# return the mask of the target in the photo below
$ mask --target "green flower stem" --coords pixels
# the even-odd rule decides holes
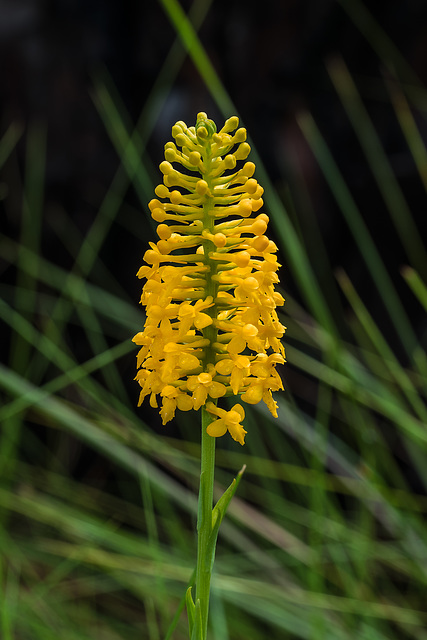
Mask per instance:
[[[202,404],[201,411],[201,467],[197,525],[198,539],[196,578],[196,606],[199,599],[202,625],[201,638],[206,640],[208,623],[210,585],[213,562],[212,554],[209,544],[211,538],[212,530],[213,492],[215,457],[215,438],[209,436],[206,430],[213,418]],[[216,263],[209,260],[209,252],[215,249],[213,243],[209,242],[205,246],[205,255],[208,261],[209,269],[206,278],[206,296],[212,296],[215,301],[217,293],[217,286],[212,277],[216,272]],[[214,218],[208,214],[213,206],[213,197],[208,197],[203,207],[204,225],[210,232],[213,228]],[[208,143],[205,148],[204,161],[207,169],[205,178],[208,184],[209,189],[212,187],[209,174],[211,161],[210,144]],[[217,340],[217,329],[213,324],[203,329],[203,336],[209,340],[211,345]],[[206,348],[204,360],[204,366],[215,362],[215,356],[212,346]],[[206,311],[212,318],[216,318],[216,304]]]
[[[197,529],[198,533],[197,568],[196,573],[196,601],[200,601],[202,624],[202,639],[206,640],[207,636],[209,604],[210,585],[213,562],[213,557],[210,557],[209,544],[212,532],[213,487],[214,481],[215,451],[215,439],[207,434],[206,429],[213,418],[202,405],[201,466]]]

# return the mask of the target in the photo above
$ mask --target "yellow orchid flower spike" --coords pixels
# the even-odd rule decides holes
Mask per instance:
[[[161,403],[160,411],[164,424],[174,417],[176,408],[186,411],[204,406],[216,423],[207,431],[213,438],[229,431],[234,439],[243,444],[245,431],[239,423],[236,427],[236,416],[244,416],[243,409],[217,412],[217,398],[234,395],[251,404],[264,400],[273,415],[278,416],[271,392],[283,388],[275,366],[284,362],[284,349],[280,341],[286,328],[279,321],[276,310],[285,301],[273,286],[278,282],[276,246],[266,235],[268,216],[261,212],[263,190],[254,177],[255,164],[245,161],[250,152],[246,130],[238,127],[238,117],[230,117],[218,133],[215,123],[199,112],[195,126],[189,127],[181,120],[171,128],[174,141],[165,144],[165,159],[160,165],[164,181],[154,190],[157,197],[148,204],[152,217],[157,223],[158,242],[150,244],[137,275],[146,279],[140,300],[146,308],[146,326],[132,339],[139,346],[137,379],[141,387],[139,405],[148,394],[152,406],[158,406],[158,396]]]
[[[196,599],[188,588],[186,599],[190,639],[207,640],[210,582],[218,529],[244,469],[238,475],[212,509],[216,438],[229,433],[234,440],[243,445],[246,432],[242,424],[246,412],[238,402],[229,410],[220,407],[217,402],[228,396],[239,396],[244,403],[255,404],[263,400],[273,416],[277,417],[277,405],[271,393],[284,388],[275,366],[285,363],[285,353],[281,341],[285,328],[279,321],[276,308],[284,304],[284,298],[273,288],[278,281],[277,247],[267,236],[268,216],[261,212],[263,190],[254,177],[255,165],[251,162],[245,162],[250,152],[246,130],[238,127],[238,117],[230,117],[218,133],[215,123],[204,113],[198,113],[195,126],[190,127],[179,121],[171,128],[174,141],[165,144],[165,159],[160,165],[164,182],[155,188],[156,197],[148,204],[152,217],[157,223],[158,242],[149,244],[137,276],[145,279],[140,301],[147,310],[144,328],[132,338],[139,347],[136,379],[141,387],[139,405],[148,395],[151,407],[159,407],[163,425],[174,418],[176,411],[201,410],[201,465],[197,533]]]

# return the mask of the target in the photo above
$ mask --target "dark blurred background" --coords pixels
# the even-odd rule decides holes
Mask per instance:
[[[295,122],[295,115],[302,107],[310,109],[333,152],[348,183],[374,231],[381,229],[382,213],[377,207],[378,197],[359,147],[325,70],[325,60],[333,56],[342,56],[360,89],[397,174],[421,223],[426,215],[417,208],[417,193],[420,188],[410,155],[405,151],[402,137],[380,79],[384,71],[378,57],[340,2],[329,0],[288,0],[257,3],[217,0],[212,3],[200,30],[201,40],[252,137],[276,187],[284,195],[296,169],[304,174],[332,264],[344,264],[351,272],[356,270],[343,226]],[[117,168],[118,160],[90,95],[97,72],[107,70],[135,125],[176,36],[159,2],[80,0],[3,0],[0,4],[1,90],[1,126],[4,131],[13,120],[26,125],[34,120],[45,124],[47,131],[47,155],[45,205],[47,217],[62,208],[82,230],[89,226]],[[427,80],[427,4],[421,0],[377,2],[369,9],[421,80]],[[169,138],[171,124],[180,118],[191,124],[197,111],[203,109],[222,120],[191,61],[187,57],[159,115],[148,149],[154,164],[160,161],[164,142]],[[120,234],[110,247],[110,259],[115,261],[117,274],[125,287],[129,281],[129,266],[118,256],[138,252],[138,247],[120,247]],[[392,242],[384,251],[388,260],[399,260]],[[16,226],[11,210],[5,211],[12,234]],[[192,4],[187,1],[180,3],[187,12]],[[425,121],[418,122],[426,134]]]
[[[382,308],[351,235],[295,119],[300,110],[309,109],[328,144],[393,278],[407,261],[360,146],[327,72],[327,64],[333,59],[344,60],[358,88],[422,234],[426,232],[425,193],[395,115],[383,80],[393,75],[393,62],[386,66],[372,44],[388,40],[403,57],[399,63],[413,68],[407,79],[427,80],[427,5],[422,0],[377,2],[370,10],[381,31],[372,34],[372,23],[364,19],[363,4],[326,0],[288,0],[257,3],[217,0],[210,4],[181,2],[185,12],[196,10],[201,40],[252,138],[273,183],[304,238],[316,267],[317,251],[315,236],[310,247],[310,225],[315,215],[332,269],[343,266],[381,326]],[[119,159],[93,100],[95,82],[106,77],[123,103],[131,124],[135,125],[163,69],[176,34],[159,2],[102,2],[98,0],[2,0],[0,5],[1,91],[1,128],[3,133],[13,121],[24,130],[13,161],[6,164],[2,172],[2,224],[8,236],[17,239],[21,223],[21,203],[16,185],[25,173],[26,132],[34,126],[46,132],[46,171],[43,210],[42,248],[44,256],[67,269],[73,266],[74,257],[60,242],[61,233],[70,220],[84,237],[91,226],[118,167]],[[219,123],[222,118],[191,59],[184,57],[171,88],[165,80],[165,92],[154,118],[146,148],[146,168],[155,185],[159,179],[157,167],[174,121],[182,119],[191,125],[198,111],[205,110]],[[152,225],[132,186],[126,192],[127,213],[119,214],[99,252],[105,264],[114,274],[117,286],[137,302],[140,284],[134,277],[145,248],[124,222],[130,214],[144,235],[152,233]],[[292,272],[285,273],[284,287],[299,299]],[[413,110],[422,136],[427,137],[425,112]],[[412,305],[412,299],[403,283],[396,283],[405,303]],[[414,325],[423,332],[425,323],[414,306]],[[14,272],[8,267],[2,277],[14,283]],[[323,258],[319,257],[316,269],[322,282]]]
[[[358,620],[348,622],[349,633],[338,637],[407,638],[391,634],[394,610],[406,606],[408,615],[425,608],[422,544],[425,539],[425,458],[425,368],[414,366],[416,347],[423,348],[427,334],[426,314],[400,273],[414,257],[402,241],[365,152],[339,94],[345,77],[352,79],[392,169],[389,189],[400,186],[409,206],[398,211],[403,228],[412,213],[416,237],[426,238],[427,154],[423,172],[417,167],[396,115],[391,88],[408,103],[424,154],[427,144],[427,3],[423,0],[360,2],[356,0],[266,0],[257,3],[237,0],[180,0],[256,149],[279,199],[278,211],[264,209],[270,216],[269,235],[279,241],[285,306],[287,364],[282,368],[286,392],[279,395],[282,414],[273,426],[259,410],[247,411],[247,444],[242,451],[228,436],[218,443],[218,479],[225,487],[250,451],[262,466],[249,468],[238,494],[251,505],[254,500],[293,535],[320,551],[307,572],[305,551],[288,559],[288,541],[280,551],[286,578],[291,570],[305,589],[337,595],[336,566],[343,567],[343,593],[352,603],[362,596],[358,616],[364,624],[365,604],[370,598],[392,613],[383,635],[363,635]],[[155,227],[146,208],[161,177],[158,167],[175,121],[193,124],[198,111],[206,111],[221,127],[224,115],[180,41],[162,6],[173,0],[0,0],[0,360],[9,366],[0,368],[0,546],[20,577],[23,548],[31,559],[22,579],[24,598],[42,588],[44,576],[57,571],[56,540],[72,541],[79,553],[92,535],[92,513],[100,518],[99,535],[90,540],[101,549],[109,523],[150,542],[150,516],[158,516],[159,539],[167,551],[177,548],[192,567],[195,514],[185,506],[198,489],[199,422],[197,412],[181,414],[165,428],[147,401],[139,410],[132,336],[142,326],[141,283],[135,276]],[[316,158],[300,126],[303,113],[311,113],[370,232],[398,295],[387,311],[358,245],[323,173],[327,163]],[[337,331],[315,317],[282,232],[294,229],[316,277],[314,293],[320,290]],[[85,635],[81,638],[145,637],[139,599],[134,600],[131,571],[123,610],[119,580],[116,616],[122,635]],[[387,342],[385,349],[365,334],[335,276],[345,271]],[[53,577],[48,614],[68,611],[65,626],[77,627],[77,635],[65,636],[58,622],[53,638],[80,638],[80,616],[73,607],[61,606],[68,588],[60,573]],[[138,126],[142,152],[138,176],[132,181],[122,165],[123,123],[128,135]],[[264,521],[247,512],[251,555],[254,530],[272,558],[277,552]],[[342,534],[324,527],[316,491],[344,517]],[[408,335],[400,341],[391,310],[396,299],[408,313]],[[238,547],[225,545],[227,570],[240,555],[248,575],[255,570]],[[156,616],[165,604],[164,593],[155,591],[156,567],[147,577],[147,594],[156,596]],[[386,504],[364,482],[377,479],[384,492],[397,488]],[[335,475],[355,480],[354,489],[336,490]],[[26,609],[5,606],[26,627]],[[55,515],[71,505],[77,510],[70,522]],[[396,556],[376,543],[396,539]],[[325,588],[317,582],[316,571],[326,557],[324,570]],[[112,599],[100,595],[99,602],[109,618]],[[326,619],[325,638],[336,621],[338,611]],[[124,544],[120,548],[133,564],[134,548]],[[427,264],[416,265],[422,280],[427,283]],[[175,605],[171,600],[162,621],[172,619]],[[42,628],[37,637],[31,629],[22,639],[47,638]],[[45,556],[45,537],[52,538],[52,555]],[[260,615],[258,638],[264,637],[265,619]],[[173,588],[178,603],[185,579]],[[304,598],[298,616],[304,623],[307,610]],[[111,576],[107,562],[99,584]],[[34,598],[34,612],[38,619],[41,599]],[[371,554],[376,554],[378,566],[371,573]],[[280,627],[268,638],[284,638]],[[144,474],[142,509],[139,482]],[[271,573],[260,554],[261,570]],[[410,530],[417,516],[419,534]],[[241,598],[252,616],[250,599]],[[58,553],[67,561],[69,547]],[[384,161],[373,168],[384,172]]]

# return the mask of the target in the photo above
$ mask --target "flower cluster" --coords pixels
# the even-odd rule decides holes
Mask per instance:
[[[277,407],[271,392],[284,388],[275,366],[284,362],[284,350],[280,340],[285,330],[278,318],[275,308],[284,304],[283,297],[273,289],[278,280],[277,246],[265,235],[269,218],[261,212],[263,189],[254,178],[255,164],[245,161],[250,152],[245,128],[238,128],[238,117],[229,118],[219,132],[205,113],[199,113],[195,126],[189,127],[183,122],[177,122],[172,129],[173,142],[165,144],[165,161],[160,164],[164,182],[155,189],[156,198],[149,203],[152,218],[157,222],[158,243],[152,243],[144,255],[144,263],[136,275],[146,279],[140,301],[146,308],[145,328],[132,339],[140,348],[137,358],[137,379],[141,387],[139,405],[148,395],[152,407],[158,407],[158,395],[161,401],[160,413],[164,424],[174,417],[176,408],[186,411],[203,406],[214,418],[208,428],[209,436],[222,436],[228,430],[234,439],[243,445],[245,432],[241,422],[244,417],[244,408],[238,403],[229,411],[217,407],[217,398],[238,394],[245,403],[254,404],[263,399],[273,416],[277,416]]]

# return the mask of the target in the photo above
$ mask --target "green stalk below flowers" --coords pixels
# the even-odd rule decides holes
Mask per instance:
[[[207,639],[207,633],[210,585],[215,551],[215,547],[210,550],[213,525],[213,520],[212,516],[215,455],[215,438],[209,436],[206,430],[213,418],[203,406],[201,410],[202,424],[201,447],[201,469],[199,495],[197,528],[198,536],[196,582],[196,604],[199,603],[202,629],[200,634],[195,636],[195,640],[200,638]]]
[[[196,602],[194,603],[191,592],[191,587],[187,590],[186,599],[190,640],[206,640],[207,638],[211,579],[215,556],[216,544],[220,525],[230,502],[235,493],[246,466],[242,467],[237,476],[223,494],[213,508],[213,496],[215,453],[215,438],[210,436],[207,432],[207,428],[214,418],[206,409],[202,406],[201,468],[198,507],[197,531],[198,535],[196,577]]]

